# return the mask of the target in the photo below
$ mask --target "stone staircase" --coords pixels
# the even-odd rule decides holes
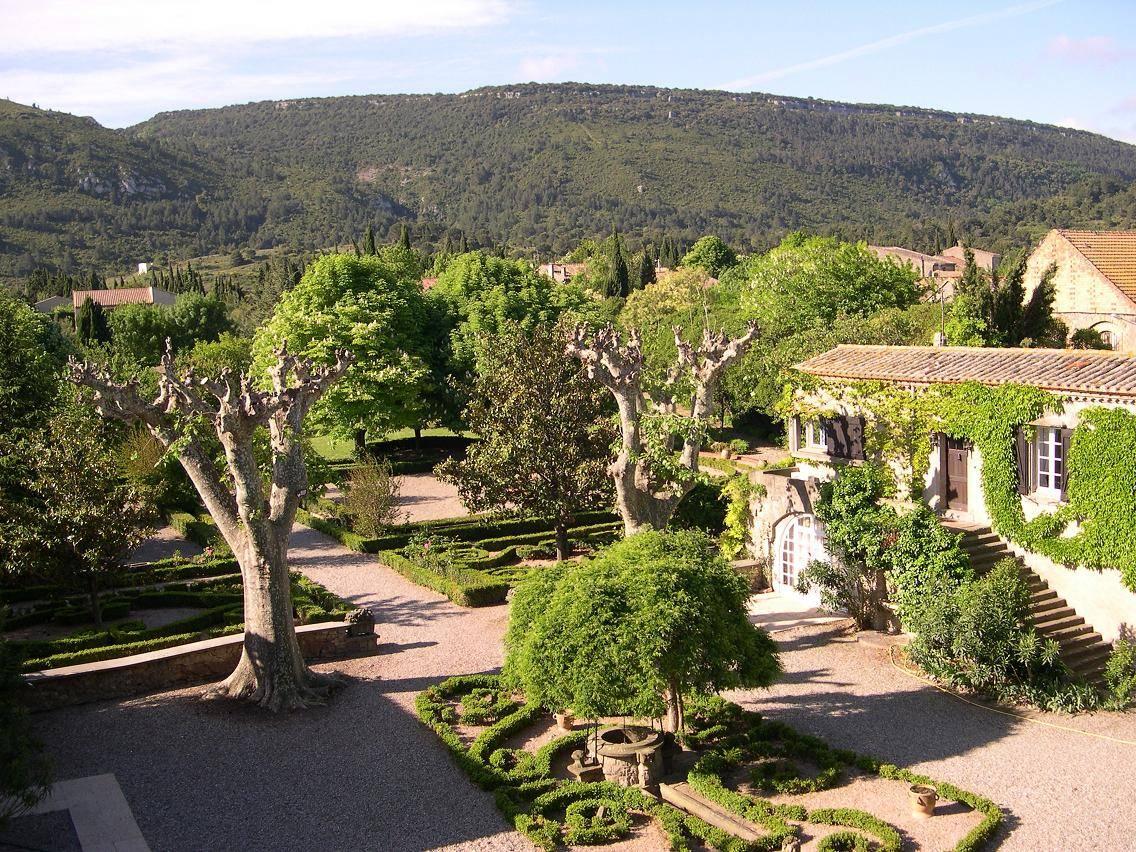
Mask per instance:
[[[963,534],[961,545],[970,558],[972,566],[977,574],[986,573],[998,562],[1006,558],[1013,559],[1030,589],[1030,616],[1037,633],[1044,638],[1056,640],[1061,650],[1061,659],[1076,675],[1090,682],[1099,681],[1111,647],[1072,607],[1035,572],[1023,563],[989,527],[948,522],[947,527]]]

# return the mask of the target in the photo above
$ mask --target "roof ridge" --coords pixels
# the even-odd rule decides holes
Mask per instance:
[[[956,345],[944,346],[924,345],[862,344],[840,343],[834,349],[840,348],[861,350],[892,351],[965,352],[999,354],[1022,353],[1037,354],[1041,353],[1125,359],[1136,358],[1136,355],[1109,350],[1103,350],[1036,347],[980,347]]]

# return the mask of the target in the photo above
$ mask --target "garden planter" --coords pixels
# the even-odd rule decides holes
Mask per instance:
[[[573,728],[575,720],[574,714],[570,711],[559,712],[554,714],[557,726],[562,730],[567,731],[571,731]]]
[[[936,789],[926,785],[916,784],[909,787],[909,798],[913,816],[920,817],[929,817],[934,815],[938,795]]]
[[[730,459],[731,455],[730,450],[726,449],[720,452],[721,458],[726,459]]]

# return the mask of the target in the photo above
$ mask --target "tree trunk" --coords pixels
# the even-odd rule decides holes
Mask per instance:
[[[413,430],[414,434],[414,451],[417,453],[421,451],[421,443],[422,429],[421,425],[416,425]]]
[[[558,562],[567,559],[570,555],[570,547],[568,537],[568,526],[564,523],[558,523],[555,528],[556,558]]]
[[[362,459],[366,454],[367,449],[366,442],[366,429],[356,429],[354,435],[354,449],[356,457]]]
[[[91,571],[88,576],[88,593],[94,627],[98,630],[102,630],[104,626],[99,598],[98,581],[97,575]]]
[[[666,707],[666,716],[664,720],[664,730],[677,734],[685,731],[685,714],[681,691],[676,681],[671,679],[664,696]]]
[[[245,631],[241,657],[233,673],[211,691],[216,695],[249,701],[272,711],[295,710],[325,703],[330,690],[336,685],[336,679],[312,672],[303,660],[294,626],[287,558],[287,535],[277,536],[274,530],[261,529],[248,531],[247,540],[233,547],[241,569],[243,588]]]

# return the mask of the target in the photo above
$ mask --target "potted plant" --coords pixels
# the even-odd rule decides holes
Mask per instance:
[[[554,714],[557,726],[562,730],[567,731],[571,731],[574,725],[575,719],[573,711],[568,708]]]
[[[913,816],[920,817],[929,817],[934,815],[938,795],[935,788],[927,785],[919,784],[914,784],[909,787],[909,799]]]

